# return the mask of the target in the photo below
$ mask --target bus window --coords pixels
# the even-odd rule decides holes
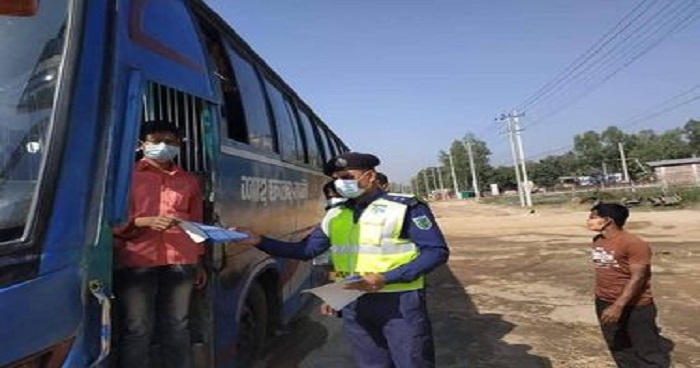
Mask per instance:
[[[285,106],[286,110],[289,115],[293,125],[293,128],[296,133],[296,150],[294,153],[294,157],[296,157],[297,162],[301,163],[306,162],[305,145],[301,125],[297,117],[297,113],[293,104],[290,99],[286,98],[285,101]]]
[[[46,198],[34,199],[51,139],[48,134],[51,130],[54,101],[59,81],[59,69],[64,57],[65,24],[67,16],[68,1],[57,1],[43,4],[45,9],[35,17],[0,20],[0,51],[2,58],[0,65],[0,244],[21,239],[25,233],[25,227],[34,203],[46,202]]]
[[[329,131],[328,134],[330,145],[331,148],[333,153],[333,156],[335,156],[341,153],[341,152],[337,143],[336,137]]]
[[[300,109],[299,112],[299,116],[304,133],[306,144],[308,164],[316,168],[321,168],[324,162],[321,155],[320,146],[316,137],[316,128],[305,111]]]
[[[251,146],[263,149],[269,151],[275,151],[275,142],[271,122],[268,116],[266,102],[264,93],[259,76],[253,65],[234,51],[229,52],[241,97],[242,97],[243,107],[248,134],[248,142]]]
[[[242,100],[236,82],[230,61],[226,53],[226,49],[222,42],[220,37],[215,30],[206,27],[206,23],[201,23],[204,34],[206,45],[213,62],[216,69],[215,74],[218,80],[222,95],[223,102],[222,111],[222,116],[225,121],[226,131],[226,136],[232,140],[244,143],[248,143],[248,132],[246,126]]]
[[[303,156],[297,157],[300,151],[301,143],[296,122],[292,111],[288,109],[289,104],[287,98],[271,83],[265,79],[265,86],[267,91],[273,114],[275,119],[278,136],[278,142],[279,152],[284,160],[296,161],[303,162]]]
[[[322,153],[324,162],[330,160],[334,155],[331,150],[329,140],[326,131],[316,118],[315,120],[317,128],[317,130],[321,144]]]

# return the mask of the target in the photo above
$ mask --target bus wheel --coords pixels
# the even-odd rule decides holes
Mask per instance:
[[[262,356],[266,337],[268,321],[267,304],[265,293],[262,287],[259,283],[252,283],[244,304],[239,323],[238,359],[242,367],[252,366],[253,363]]]

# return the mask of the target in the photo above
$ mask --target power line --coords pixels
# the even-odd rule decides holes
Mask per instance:
[[[665,105],[686,95],[700,88],[700,83],[670,98],[669,98],[649,109],[644,113],[638,114],[626,120],[618,128],[628,128],[648,120],[660,116],[696,101],[700,101],[700,95],[696,95],[670,106],[664,107]],[[554,149],[543,151],[527,157],[526,160],[533,160],[536,158],[550,155],[567,150],[573,149],[574,145],[573,144]],[[653,110],[663,107],[661,110],[655,111]],[[507,160],[500,160],[501,164]]]
[[[700,11],[700,7],[697,7],[688,13],[690,6],[680,10],[677,15],[686,15],[683,17],[674,17],[666,19],[664,23],[645,38],[633,45],[631,50],[626,54],[622,54],[622,59],[619,54],[614,59],[612,63],[597,69],[607,69],[607,67],[615,65],[619,61],[632,54],[632,57],[613,70],[607,73],[600,73],[604,76],[594,84],[590,85],[572,98],[547,112],[541,116],[527,127],[531,127],[538,124],[562,111],[576,101],[594,90],[653,49],[671,35],[696,21],[698,17],[693,17]],[[670,24],[670,27],[657,38],[653,39],[661,31]],[[594,79],[590,78],[577,84],[584,85]],[[633,50],[638,46],[644,47],[640,50]],[[652,39],[652,42],[645,45],[642,44]],[[692,0],[688,5],[693,5],[696,0]]]
[[[649,6],[637,15],[630,21],[623,25],[628,18],[632,17],[635,12],[645,4],[648,0],[642,0],[612,28],[593,45],[570,64],[552,79],[524,101],[518,108],[518,110],[524,110],[531,105],[535,103],[550,92],[556,85],[561,83],[598,53],[623,32],[634,22],[647,12],[651,6]],[[653,5],[658,0],[655,0],[650,4]]]

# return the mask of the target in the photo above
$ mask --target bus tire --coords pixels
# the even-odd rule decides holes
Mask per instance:
[[[268,326],[268,318],[267,301],[264,289],[259,283],[253,282],[250,287],[240,315],[239,325],[238,354],[238,359],[242,367],[251,366],[257,359],[261,358],[264,350]]]

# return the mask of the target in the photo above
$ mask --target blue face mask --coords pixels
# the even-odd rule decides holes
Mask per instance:
[[[180,151],[180,147],[168,145],[164,143],[154,144],[150,144],[148,143],[143,146],[143,151],[144,157],[157,161],[162,162],[167,162],[171,161],[178,155]]]

